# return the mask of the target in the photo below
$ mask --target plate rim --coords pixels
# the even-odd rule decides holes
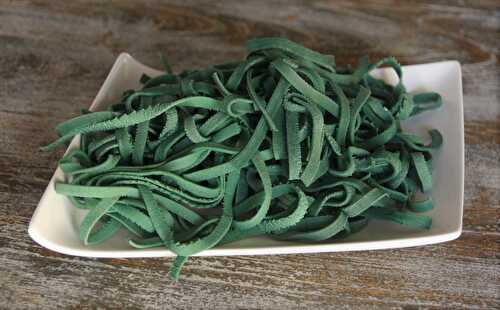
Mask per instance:
[[[446,60],[444,61],[407,65],[403,67],[408,68],[441,65],[447,64],[455,67],[457,71],[459,87],[458,100],[459,117],[458,124],[460,129],[459,146],[461,151],[459,160],[461,164],[460,187],[459,194],[460,222],[459,227],[451,231],[427,236],[397,238],[384,240],[364,241],[355,241],[343,243],[299,244],[293,244],[277,246],[262,246],[235,248],[212,248],[192,256],[219,256],[297,254],[333,252],[358,251],[389,249],[412,247],[440,243],[456,239],[462,234],[463,220],[464,184],[465,171],[464,162],[465,153],[464,128],[462,73],[460,62],[453,60]],[[159,248],[150,249],[104,250],[95,250],[88,248],[81,250],[58,244],[50,240],[38,231],[33,224],[41,206],[42,202],[55,182],[57,168],[56,168],[33,213],[28,228],[28,234],[38,244],[50,250],[64,254],[83,257],[113,258],[170,257],[176,255],[167,249]],[[123,52],[119,54],[100,88],[89,109],[94,110],[98,105],[105,92],[113,81],[117,71],[129,61],[144,68],[159,71],[143,64],[127,53]],[[69,145],[64,154],[70,150]],[[75,137],[71,144],[75,142]]]

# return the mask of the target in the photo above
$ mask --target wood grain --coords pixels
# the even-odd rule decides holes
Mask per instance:
[[[497,1],[374,1],[158,1],[12,1],[0,0],[0,179],[0,308],[210,308],[252,308],[259,309],[316,308],[374,309],[459,308],[500,308],[500,103],[500,73],[498,36],[500,31],[500,9]],[[185,275],[179,283],[171,283],[165,276],[171,261],[167,259],[90,259],[66,256],[41,248],[26,235],[29,219],[63,151],[39,153],[37,147],[55,138],[52,125],[77,114],[80,108],[88,107],[118,53],[126,51],[150,66],[160,67],[159,51],[165,53],[177,71],[243,57],[242,45],[249,36],[285,36],[323,52],[335,54],[340,64],[355,63],[360,56],[366,54],[373,58],[394,55],[404,64],[456,59],[462,63],[464,91],[466,162],[464,232],[458,240],[443,244],[398,250],[308,255],[213,258],[193,258],[186,266]]]

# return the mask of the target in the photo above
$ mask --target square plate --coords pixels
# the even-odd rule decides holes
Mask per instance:
[[[427,213],[433,218],[433,224],[430,230],[419,230],[411,229],[386,221],[371,221],[365,229],[344,239],[319,243],[304,243],[273,240],[265,237],[251,238],[204,251],[198,255],[203,256],[226,255],[252,255],[352,251],[397,248],[437,243],[455,239],[460,235],[462,228],[464,173],[464,141],[462,88],[460,64],[456,61],[447,61],[434,63],[407,66],[403,67],[403,81],[409,92],[416,93],[428,91],[438,92],[442,96],[444,103],[442,109],[422,113],[404,124],[405,129],[425,136],[428,129],[436,128],[443,134],[444,144],[434,155],[433,188],[432,196],[435,206],[434,210]],[[103,244],[85,247],[79,238],[79,225],[86,212],[73,207],[68,199],[54,191],[54,182],[65,180],[62,171],[58,168],[51,179],[34,213],[29,226],[29,236],[39,244],[54,251],[71,255],[93,257],[150,257],[173,256],[172,252],[163,248],[145,249],[133,249],[119,234]],[[119,56],[90,108],[93,111],[106,109],[106,105],[120,98],[123,91],[140,87],[139,78],[144,73],[153,76],[160,75],[160,71],[148,67],[134,60],[130,55],[124,53]],[[376,69],[372,74],[394,84],[397,78],[392,69]],[[68,150],[79,144],[78,137],[71,142]]]

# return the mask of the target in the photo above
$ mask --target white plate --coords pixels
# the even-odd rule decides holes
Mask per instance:
[[[277,241],[263,237],[253,238],[211,249],[198,254],[202,256],[225,255],[251,255],[350,251],[397,248],[437,243],[455,239],[461,234],[462,226],[464,174],[464,142],[462,89],[460,63],[453,61],[441,62],[403,67],[403,80],[409,92],[436,91],[443,97],[444,105],[440,110],[423,113],[405,124],[406,129],[425,135],[426,129],[435,128],[441,132],[444,138],[444,145],[435,153],[434,164],[432,197],[436,208],[427,214],[434,218],[431,230],[415,230],[385,221],[371,221],[367,227],[359,233],[342,240],[317,243],[305,243]],[[67,199],[54,191],[54,181],[64,179],[62,171],[57,169],[49,183],[34,213],[29,226],[29,235],[39,244],[54,251],[71,255],[94,257],[148,257],[173,256],[172,252],[162,248],[138,250],[130,247],[123,237],[117,236],[103,244],[92,246],[84,246],[80,240],[78,229],[85,212],[73,207]],[[121,54],[116,61],[92,105],[90,110],[103,110],[106,104],[116,102],[124,90],[139,87],[139,78],[144,72],[152,77],[161,73],[138,62],[127,54]],[[396,77],[392,69],[380,69],[373,74],[392,82]],[[74,147],[79,143],[75,138],[69,148]]]

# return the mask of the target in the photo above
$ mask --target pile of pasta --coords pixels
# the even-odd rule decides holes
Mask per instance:
[[[88,245],[104,242],[123,229],[130,231],[129,244],[136,248],[164,247],[178,255],[171,270],[171,277],[176,280],[187,257],[218,245],[262,235],[281,240],[315,242],[347,236],[362,229],[370,219],[388,220],[419,229],[430,228],[432,218],[415,213],[431,210],[432,204],[429,193],[432,186],[432,151],[443,143],[437,130],[429,130],[431,142],[426,146],[419,137],[403,130],[400,122],[424,111],[437,108],[443,103],[437,93],[409,94],[402,83],[402,70],[395,58],[385,58],[373,64],[363,57],[357,68],[337,68],[333,56],[324,55],[282,38],[259,38],[247,41],[247,57],[243,60],[175,74],[170,71],[155,77],[141,76],[142,89],[125,91],[119,101],[106,111],[88,111],[55,127],[60,139],[42,148],[48,151],[80,135],[80,145],[69,152],[59,163],[68,181],[56,183],[56,191],[70,199],[75,207],[89,210],[80,227],[80,239]],[[394,86],[371,76],[369,72],[380,66],[390,66],[396,73],[400,81]]]

